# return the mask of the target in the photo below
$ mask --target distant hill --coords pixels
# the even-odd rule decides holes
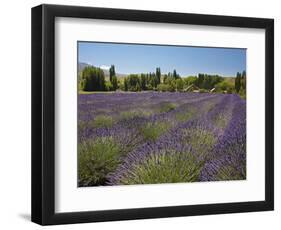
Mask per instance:
[[[78,65],[78,72],[84,71],[83,70],[84,68],[90,65],[86,63],[79,62]]]
[[[90,66],[92,66],[86,63],[80,62],[78,64],[78,71],[79,73],[82,72],[85,67]],[[105,78],[108,79],[109,77],[109,70],[107,69],[101,68],[103,71],[105,75]],[[127,74],[117,73],[116,74],[117,78],[123,78],[127,76]]]

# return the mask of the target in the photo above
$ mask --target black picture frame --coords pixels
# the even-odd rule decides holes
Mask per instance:
[[[147,11],[70,6],[54,5],[40,5],[32,8],[32,211],[32,221],[42,225],[64,224],[90,222],[125,220],[136,219],[187,216],[258,211],[274,210],[274,20],[270,19],[193,14]],[[63,17],[97,19],[119,20],[145,22],[202,25],[265,29],[265,93],[265,125],[265,195],[265,200],[263,201],[195,205],[114,210],[61,213],[55,213],[55,78],[55,29],[55,17]]]

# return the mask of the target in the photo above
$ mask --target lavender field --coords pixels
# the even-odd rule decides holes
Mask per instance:
[[[237,180],[246,180],[246,101],[242,99],[236,94],[188,93],[172,92],[150,92],[124,92],[80,94],[78,100],[78,186],[121,185],[190,182]]]

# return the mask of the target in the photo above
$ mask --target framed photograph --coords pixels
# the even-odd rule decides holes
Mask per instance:
[[[274,19],[239,17],[85,7],[49,5],[40,5],[32,9],[32,221],[42,225],[170,217],[274,210]]]

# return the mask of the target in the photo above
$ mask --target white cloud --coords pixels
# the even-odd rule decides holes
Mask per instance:
[[[101,64],[100,68],[103,69],[109,70],[110,68],[110,66],[102,65]]]

